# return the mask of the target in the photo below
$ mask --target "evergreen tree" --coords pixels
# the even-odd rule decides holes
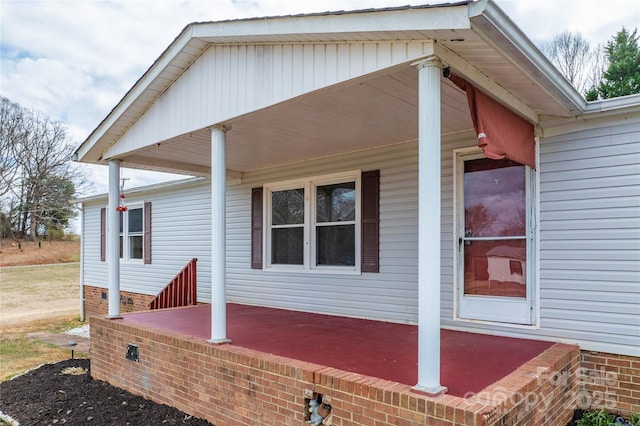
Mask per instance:
[[[640,93],[640,49],[638,42],[637,28],[631,33],[623,27],[607,44],[605,50],[608,63],[608,67],[604,72],[602,79],[599,83],[586,92],[585,97],[590,101]]]

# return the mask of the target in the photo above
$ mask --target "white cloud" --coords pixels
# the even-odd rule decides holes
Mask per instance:
[[[512,0],[499,0],[497,3],[525,33],[536,44],[545,41],[550,41],[554,36],[566,31],[582,34],[590,43],[594,47],[600,44],[604,44],[624,26],[628,29],[636,28],[640,22],[640,3],[634,0],[538,0],[534,1]]]
[[[0,30],[0,94],[25,107],[38,109],[54,119],[66,121],[73,142],[78,144],[84,140],[187,24],[196,21],[212,21],[241,18],[405,5],[407,0],[320,0],[316,1],[278,0],[153,1],[147,0],[119,1],[76,1],[62,0],[40,1],[3,0]],[[564,30],[579,31],[594,44],[605,42],[624,25],[633,29],[640,21],[640,7],[637,2],[624,0],[597,1],[593,0],[498,0],[498,4],[535,43],[550,39]],[[130,187],[143,185],[166,179],[168,175],[139,171],[125,171],[133,178],[126,184]],[[106,167],[90,166],[96,182],[95,191],[106,192]],[[416,4],[447,2],[439,0],[410,2]]]

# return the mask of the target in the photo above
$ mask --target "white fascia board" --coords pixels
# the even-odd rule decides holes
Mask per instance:
[[[276,42],[281,35],[282,41],[291,42],[295,35],[300,35],[300,41],[305,41],[308,35],[327,35],[326,41],[334,41],[345,39],[340,34],[347,35],[353,33],[370,33],[462,29],[470,29],[467,4],[425,7],[408,7],[397,10],[384,9],[338,13],[325,13],[257,19],[252,19],[194,24],[192,36],[214,43],[221,42],[231,38],[244,38],[245,42],[261,43],[267,37]]]
[[[157,183],[129,189],[122,192],[126,195],[133,196],[145,195],[159,192],[163,192],[169,189],[185,188],[202,184],[208,180],[209,178],[197,177],[195,178],[191,178]],[[75,203],[93,203],[107,200],[108,197],[108,193],[102,193],[75,199],[74,200]]]
[[[480,0],[469,5],[469,18],[473,26],[486,42],[500,51],[505,52],[505,56],[511,59],[512,63],[540,84],[541,88],[546,91],[563,105],[574,116],[582,113],[586,106],[586,101],[561,73],[495,3],[491,0]]]
[[[498,84],[490,79],[483,73],[461,58],[449,49],[440,44],[435,44],[435,53],[442,61],[446,66],[450,66],[463,77],[475,86],[481,88],[484,92],[489,94],[498,101],[511,109],[528,121],[535,124],[539,123],[539,117],[536,111],[527,105],[508,91]]]
[[[164,50],[160,56],[123,97],[98,126],[76,150],[75,155],[76,161],[81,161],[93,147],[115,123],[120,117],[171,62],[184,48],[192,38],[192,28],[188,25],[173,42]],[[102,151],[106,150],[106,146]]]
[[[640,94],[591,102],[588,103],[586,112],[576,117],[560,119],[560,118],[543,121],[541,125],[544,137],[549,137],[596,128],[604,126],[613,126],[635,121],[640,124]]]
[[[231,39],[244,38],[246,42],[258,43],[266,37],[276,38],[281,37],[283,41],[291,42],[292,36],[299,35],[301,41],[305,41],[305,35],[316,34],[327,35],[327,41],[344,39],[339,34],[362,33],[376,33],[447,29],[469,29],[470,25],[466,2],[452,6],[404,8],[397,10],[381,10],[361,11],[240,20],[189,24],[167,48],[126,94],[98,126],[76,150],[74,157],[81,162],[132,104],[192,40],[197,39],[203,44],[202,49],[206,48],[206,43],[226,43]],[[107,150],[107,146],[100,149],[102,153]],[[194,59],[199,55],[193,53]],[[91,163],[96,159],[89,159]],[[128,123],[127,127],[134,123]]]
[[[635,94],[631,95],[623,96],[615,98],[600,100],[587,103],[585,110],[585,115],[587,114],[617,111],[623,109],[632,109],[637,111],[640,110],[640,94]]]

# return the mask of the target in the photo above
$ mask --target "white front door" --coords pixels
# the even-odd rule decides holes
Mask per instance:
[[[458,153],[456,157],[456,173],[457,225],[456,236],[458,267],[457,281],[458,305],[457,311],[459,319],[480,320],[519,324],[532,324],[533,316],[532,304],[534,289],[533,281],[534,264],[533,259],[534,221],[531,198],[533,179],[532,171],[527,167],[509,160],[492,160],[483,157],[481,153],[467,154]]]

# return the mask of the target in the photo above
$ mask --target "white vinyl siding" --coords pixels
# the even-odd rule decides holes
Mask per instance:
[[[510,329],[505,327],[462,324],[451,320],[452,316],[448,311],[443,317],[443,325],[454,328],[519,337],[529,337],[580,344],[583,349],[640,356],[640,222],[640,129],[637,123],[622,119],[614,124],[595,126],[589,129],[541,139],[540,144],[540,294],[540,325],[538,329]],[[446,207],[443,206],[443,221],[447,216]]]
[[[229,301],[281,308],[408,323],[417,323],[417,145],[416,141],[244,174],[240,182],[230,178],[227,190],[227,296]],[[471,132],[443,138],[442,149],[441,318],[444,327],[500,335],[576,343],[585,349],[640,356],[640,230],[640,131],[636,123],[622,122],[540,140],[540,261],[539,281],[540,315],[538,328],[520,328],[454,321],[453,208],[453,150],[473,146],[476,140]],[[268,272],[251,269],[251,189],[264,184],[358,169],[380,171],[380,272],[351,275]],[[140,195],[139,199],[153,202],[153,265],[122,265],[122,290],[155,295],[191,257],[197,257],[199,298],[204,302],[210,298],[210,190],[208,180]],[[106,204],[106,198],[100,202],[85,202],[84,284],[107,287],[106,263],[99,261],[100,208]],[[126,196],[133,204],[137,196]]]
[[[579,336],[587,347],[596,345],[601,350],[628,345],[636,356],[640,356],[640,239],[640,128],[637,121],[614,126],[607,126],[546,139],[542,145],[541,158],[544,167],[541,178],[541,281],[543,285],[541,304],[542,326],[547,334],[560,337]]]
[[[150,295],[155,295],[193,258],[198,258],[197,268],[198,278],[198,298],[205,301],[210,299],[210,183],[205,179],[185,186],[166,189],[162,192],[155,192],[127,195],[127,204],[134,206],[143,200],[152,203],[152,264],[142,264],[142,262],[121,262],[121,290]],[[100,262],[100,208],[107,205],[106,197],[102,200],[85,202],[85,237],[85,251],[83,284],[107,288],[107,262]]]
[[[197,59],[186,70],[122,136],[110,152],[111,156],[130,151],[224,121],[228,119],[267,107],[297,96],[421,57],[430,51],[432,45],[430,41],[399,41],[374,43],[360,42],[339,43],[211,46]]]
[[[227,297],[232,301],[243,303],[356,317],[415,323],[417,319],[417,144],[413,142],[372,150],[357,152],[329,159],[323,159],[245,174],[241,185],[228,187],[227,206]],[[357,275],[346,275],[317,271],[313,274],[298,272],[251,270],[250,265],[250,229],[251,189],[269,183],[345,172],[351,170],[380,170],[380,272]]]
[[[107,268],[106,262],[102,262],[100,258],[101,230],[101,208],[105,207],[106,203],[106,198],[100,203],[85,202],[83,208],[82,223],[83,269],[82,285],[87,285],[106,288],[108,283]]]

